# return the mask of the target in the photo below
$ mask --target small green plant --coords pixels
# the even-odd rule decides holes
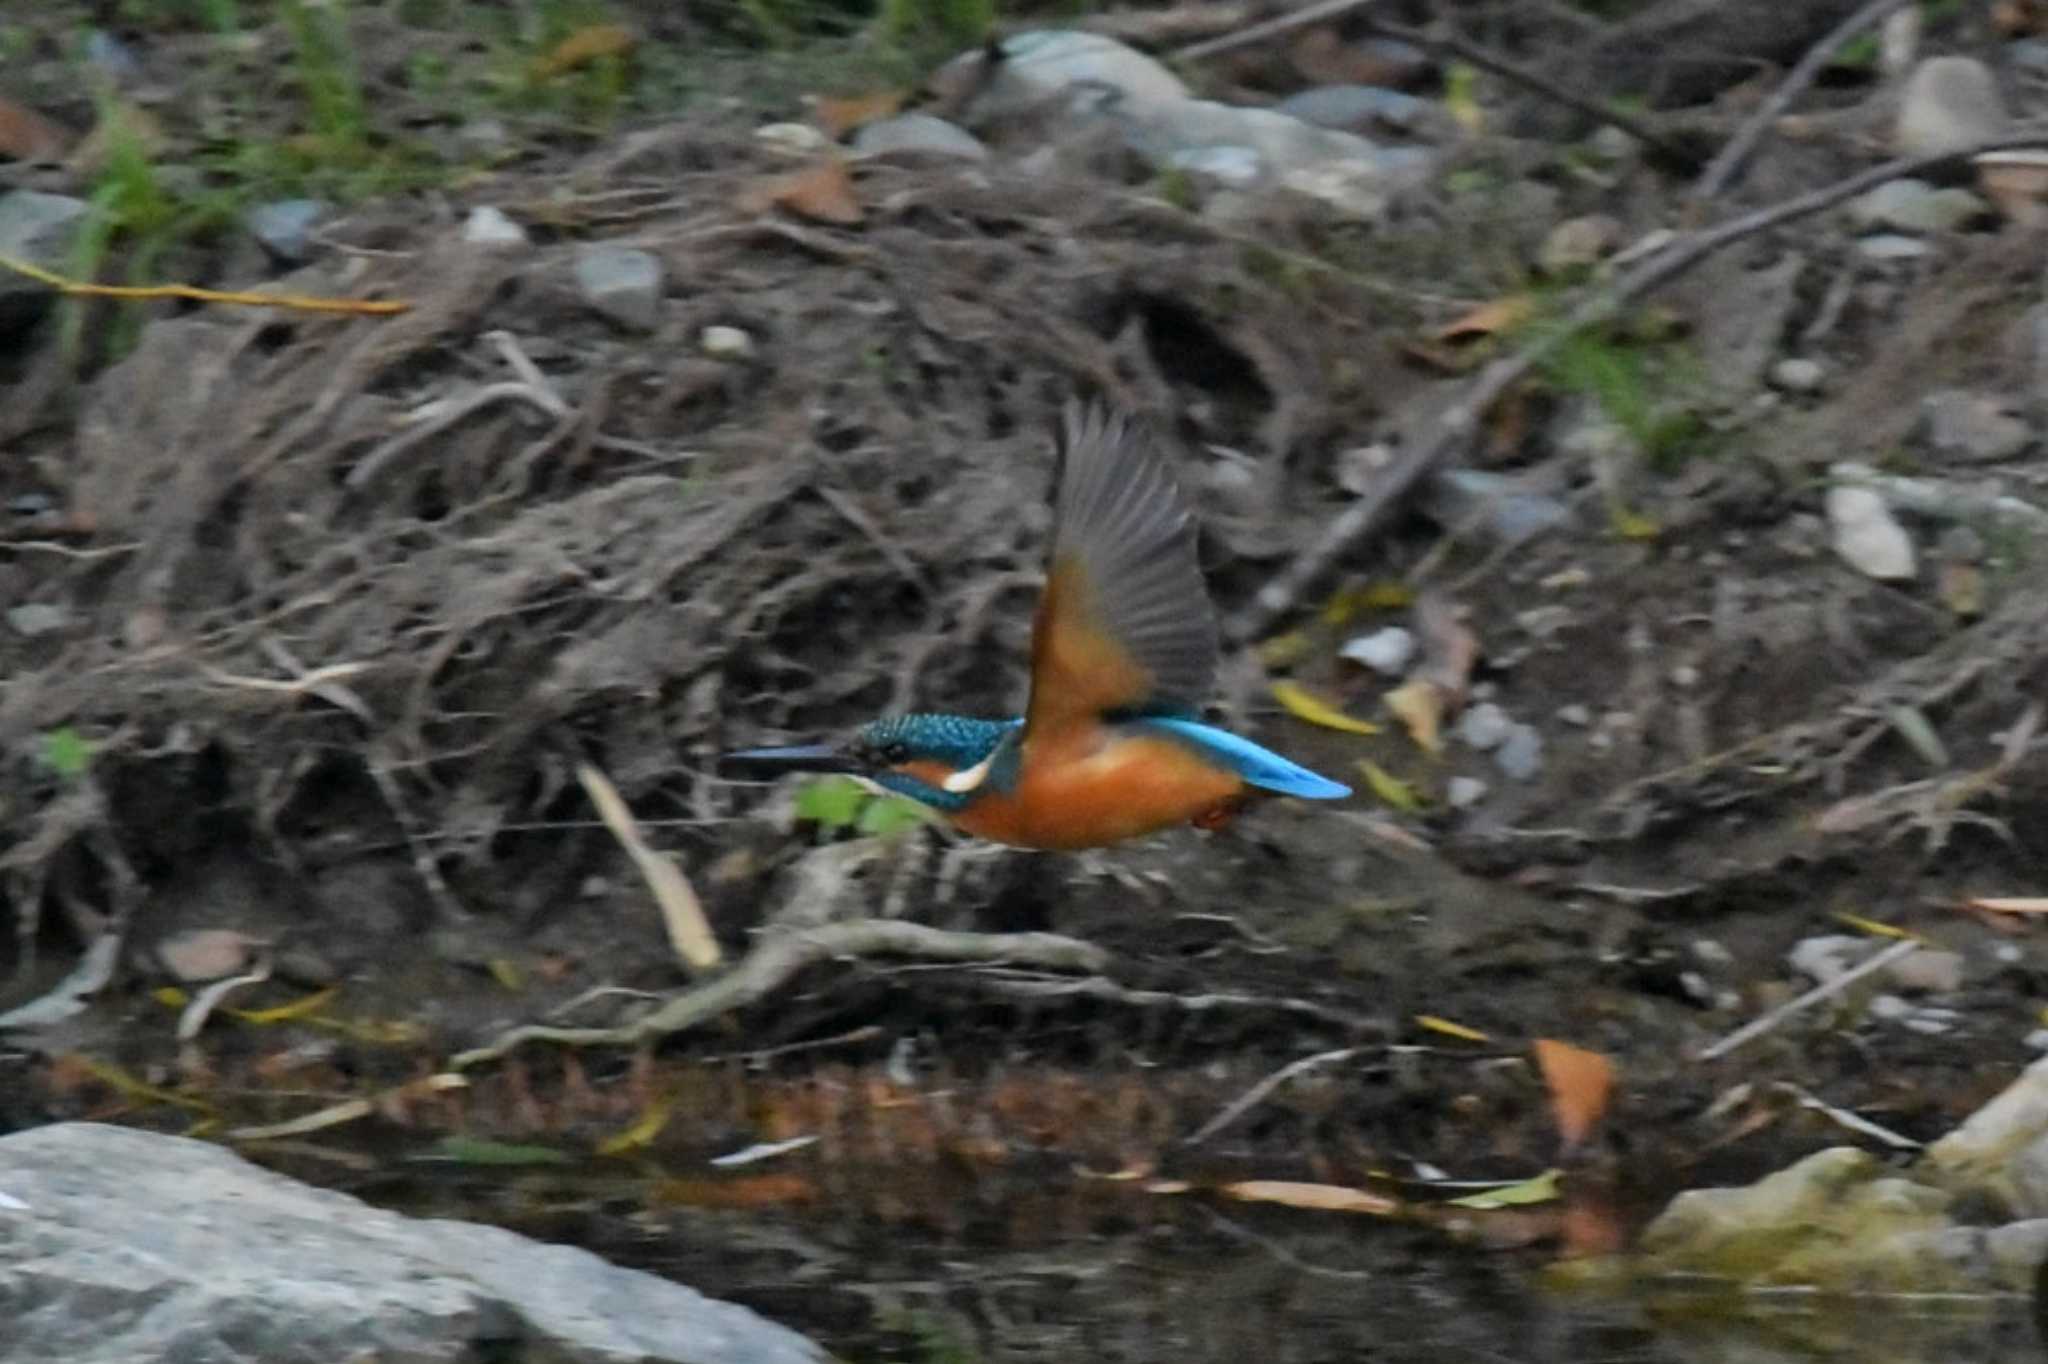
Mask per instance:
[[[1652,343],[1633,342],[1596,331],[1583,331],[1564,340],[1545,362],[1544,373],[1557,388],[1593,399],[1607,418],[1628,435],[1652,467],[1669,471],[1701,451],[1706,430],[1693,405],[1682,400],[1681,390],[1688,384],[1689,359],[1676,342]]]
[[[881,0],[875,25],[882,40],[920,58],[935,59],[983,43],[994,29],[997,16],[994,0]]]
[[[89,769],[96,746],[68,725],[42,734],[38,757],[41,765],[65,781],[74,781],[83,777]]]

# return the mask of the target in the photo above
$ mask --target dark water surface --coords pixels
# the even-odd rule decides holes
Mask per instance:
[[[1709,1291],[1565,1288],[1541,1251],[1491,1252],[1448,1242],[1440,1232],[1364,1217],[1156,1194],[1054,1168],[969,1174],[930,1167],[864,1170],[809,1165],[798,1155],[723,1174],[677,1176],[675,1161],[589,1173],[569,1167],[523,1170],[398,1161],[338,1182],[331,1167],[320,1181],[414,1214],[474,1218],[591,1250],[746,1305],[810,1335],[850,1364],[1060,1361],[1148,1364],[1319,1364],[1323,1361],[1406,1361],[1451,1364],[1777,1364],[1817,1359],[1962,1364],[2048,1360],[2031,1307],[1937,1300],[1823,1304],[1806,1295],[1740,1298]]]

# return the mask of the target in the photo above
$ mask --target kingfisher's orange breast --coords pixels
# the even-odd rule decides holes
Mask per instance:
[[[1105,845],[1188,822],[1213,811],[1242,792],[1244,783],[1234,774],[1211,765],[1186,746],[1155,735],[1127,736],[1099,728],[1051,740],[1037,735],[1026,742],[1015,787],[1007,792],[987,791],[951,817],[960,828],[977,836],[1018,846],[1050,850],[1070,850]]]

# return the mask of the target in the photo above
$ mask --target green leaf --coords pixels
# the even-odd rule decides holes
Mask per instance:
[[[1449,1201],[1451,1206],[1480,1210],[1486,1210],[1543,1203],[1557,1199],[1560,1194],[1561,1171],[1553,1168],[1526,1181],[1493,1189],[1485,1190]]]
[[[75,780],[84,776],[89,767],[96,746],[69,726],[45,733],[42,737],[41,762],[49,769],[66,780]]]
[[[892,795],[870,799],[862,808],[856,822],[856,831],[863,835],[889,835],[927,823],[928,818],[924,805],[910,798]]]
[[[836,775],[817,779],[805,785],[796,796],[795,811],[798,819],[819,824],[835,831],[854,822],[869,797],[868,790],[850,776]]]

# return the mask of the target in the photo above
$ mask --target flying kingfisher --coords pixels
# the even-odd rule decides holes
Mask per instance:
[[[1199,722],[1196,709],[1212,688],[1219,652],[1217,625],[1197,560],[1195,523],[1158,443],[1145,429],[1101,409],[1068,402],[1058,432],[1055,519],[1046,583],[1034,618],[1029,699],[1022,717],[996,720],[926,712],[875,719],[839,742],[738,752],[729,759],[776,768],[848,773],[931,806],[975,836],[1026,848],[1068,850],[1106,845],[1182,823],[1215,828],[1255,789],[1314,799],[1342,798],[1350,790],[1233,733]]]

